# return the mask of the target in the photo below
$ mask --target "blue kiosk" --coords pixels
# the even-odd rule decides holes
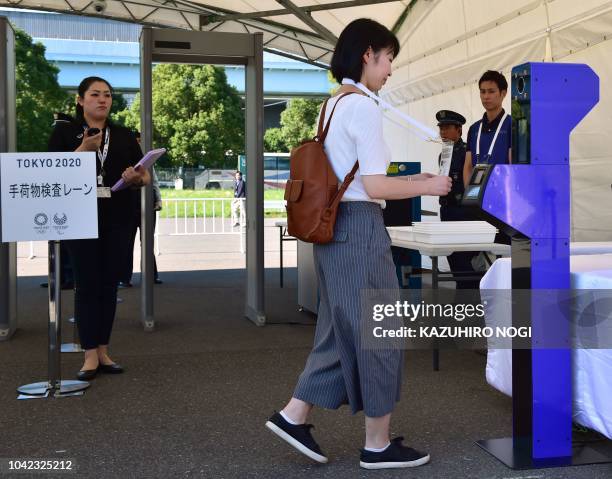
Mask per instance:
[[[478,441],[478,445],[513,469],[526,469],[607,462],[611,460],[586,446],[572,447],[572,372],[569,322],[540,311],[533,290],[566,290],[570,288],[570,172],[569,137],[572,130],[599,101],[599,78],[586,64],[527,63],[513,68],[511,92],[512,106],[512,165],[476,165],[463,199],[464,204],[478,206],[483,217],[512,237],[512,289],[533,291],[526,311],[513,306],[512,326],[532,326],[531,349],[512,349],[513,437]],[[551,343],[558,346],[541,347]]]

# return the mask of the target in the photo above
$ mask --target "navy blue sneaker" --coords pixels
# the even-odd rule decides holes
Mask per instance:
[[[361,449],[360,466],[363,468],[370,469],[407,468],[420,466],[429,462],[430,458],[429,454],[417,451],[402,444],[404,437],[397,437],[391,441],[390,445],[383,452],[374,452]]]
[[[310,431],[314,426],[310,424],[295,425],[291,424],[284,419],[280,413],[276,412],[268,419],[265,426],[270,430],[293,447],[308,457],[320,463],[327,463],[328,459],[324,454],[312,436]]]

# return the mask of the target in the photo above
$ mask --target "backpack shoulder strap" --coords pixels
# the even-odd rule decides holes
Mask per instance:
[[[317,139],[321,137],[323,133],[324,118],[325,118],[326,109],[329,99],[329,97],[324,103],[323,105],[320,113],[318,125],[317,132],[315,139]]]
[[[330,202],[329,207],[332,208],[336,208],[348,187],[354,179],[354,176],[359,166],[358,160],[354,165],[350,171],[345,177],[343,181],[338,190]]]
[[[316,140],[323,143],[328,133],[332,118],[336,108],[341,99],[345,97],[354,93],[355,92],[348,92],[341,95],[337,100],[331,112],[330,116],[324,129],[322,128],[324,120],[327,103],[329,100],[328,98],[325,103],[320,114],[318,130]]]

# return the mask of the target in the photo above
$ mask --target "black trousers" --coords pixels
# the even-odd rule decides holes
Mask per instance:
[[[131,279],[133,274],[134,250],[137,231],[140,231],[140,239],[142,243],[142,230],[140,227],[140,214],[133,216],[129,229],[131,231],[129,232],[130,242],[126,250],[126,255],[123,268],[120,274],[120,281],[127,283],[131,282]],[[153,255],[154,274],[154,278],[158,279],[158,273],[155,255]],[[157,216],[154,211],[153,218],[153,230],[155,230]]]
[[[476,274],[471,264],[471,260],[478,255],[478,252],[457,252],[447,257],[448,262],[452,272],[470,272]],[[462,207],[453,205],[451,206],[440,206],[440,216],[442,221],[462,221],[475,220]],[[475,281],[460,281],[456,282],[456,289],[479,289],[479,280]]]
[[[109,344],[116,309],[117,297],[117,285],[126,248],[129,242],[129,228],[127,224],[100,227],[98,239],[71,240],[65,241],[71,259],[75,283],[75,301],[74,308],[82,349],[94,349],[101,345]]]

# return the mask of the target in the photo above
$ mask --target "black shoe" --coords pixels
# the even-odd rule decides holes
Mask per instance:
[[[374,452],[361,449],[360,465],[362,468],[369,469],[406,468],[419,466],[425,464],[430,461],[430,456],[426,453],[419,452],[402,444],[403,437],[397,437],[391,441],[390,445],[383,452]]]
[[[163,281],[159,278],[154,278],[154,283],[157,284],[163,284]]]
[[[282,439],[308,457],[320,463],[327,463],[328,459],[323,453],[311,434],[310,429],[314,427],[312,424],[293,425],[288,422],[276,411],[264,425]]]
[[[98,370],[98,367],[97,369],[87,370],[80,370],[77,374],[76,376],[78,380],[84,381],[88,381],[95,378],[97,374]]]
[[[100,364],[98,369],[101,373],[112,374],[120,374],[124,372],[124,369],[119,365],[115,363],[109,365],[105,365],[101,363]]]

